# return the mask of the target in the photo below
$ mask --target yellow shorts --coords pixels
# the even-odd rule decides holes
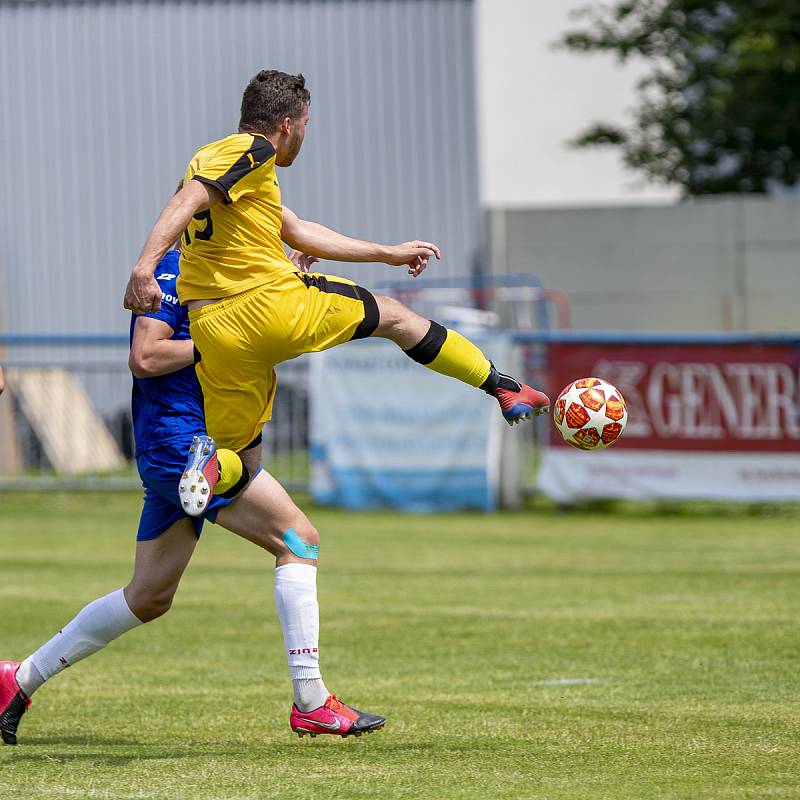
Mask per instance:
[[[346,279],[315,273],[287,272],[270,283],[189,312],[190,332],[198,353],[197,373],[203,391],[207,431],[220,446],[239,452],[258,438],[264,425],[270,418],[276,387],[275,365],[304,353],[321,351],[350,340],[371,336],[378,324],[378,309],[375,299],[369,291]]]

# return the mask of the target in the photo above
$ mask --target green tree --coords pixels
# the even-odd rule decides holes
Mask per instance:
[[[567,33],[562,43],[574,51],[615,53],[622,61],[638,55],[652,62],[652,68],[638,86],[638,102],[629,128],[596,122],[574,141],[579,146],[610,145],[620,147],[626,163],[656,182],[681,185],[687,195],[728,192],[768,192],[800,184],[800,0],[621,0],[612,5],[592,6],[581,11],[581,29]]]

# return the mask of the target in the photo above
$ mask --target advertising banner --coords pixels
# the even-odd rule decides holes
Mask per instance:
[[[430,371],[408,358],[395,344],[382,340],[363,340],[315,355],[311,361],[311,491],[316,502],[359,509],[391,507],[411,511],[470,509],[489,511],[497,507],[505,424],[495,402],[483,392]],[[498,360],[508,364],[512,348],[506,337],[478,340]]]
[[[580,377],[596,376],[611,382],[622,392],[628,407],[628,426],[619,441],[610,449],[597,452],[581,452],[564,443],[552,427],[539,472],[539,489],[558,502],[571,502],[589,498],[673,499],[711,499],[751,501],[800,501],[800,344],[735,341],[709,344],[631,343],[593,343],[563,342],[549,346],[549,388],[554,399],[565,385]]]

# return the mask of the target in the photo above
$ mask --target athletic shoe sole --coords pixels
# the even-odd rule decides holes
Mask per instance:
[[[364,734],[378,731],[384,729],[384,723],[371,728],[354,732],[333,735],[338,735],[342,738],[354,737],[358,738]],[[320,735],[330,736],[332,734],[315,732],[299,728],[294,729],[300,739],[306,736],[313,738],[315,738]]]
[[[216,453],[216,444],[210,436],[195,436],[189,450],[188,460],[179,484],[178,492],[182,507],[185,513],[191,516],[199,516],[203,514],[213,494],[214,485],[207,480],[203,473],[207,465]]]
[[[540,415],[547,414],[550,410],[550,405],[533,408],[527,404],[518,403],[502,414],[509,425],[514,425]]]

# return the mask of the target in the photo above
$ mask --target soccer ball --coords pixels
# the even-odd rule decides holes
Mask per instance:
[[[553,418],[556,427],[564,441],[575,447],[586,450],[598,450],[607,448],[617,440],[624,429],[627,419],[627,407],[621,393],[610,383],[595,377],[590,377],[577,380],[567,385],[559,395],[554,405]]]

